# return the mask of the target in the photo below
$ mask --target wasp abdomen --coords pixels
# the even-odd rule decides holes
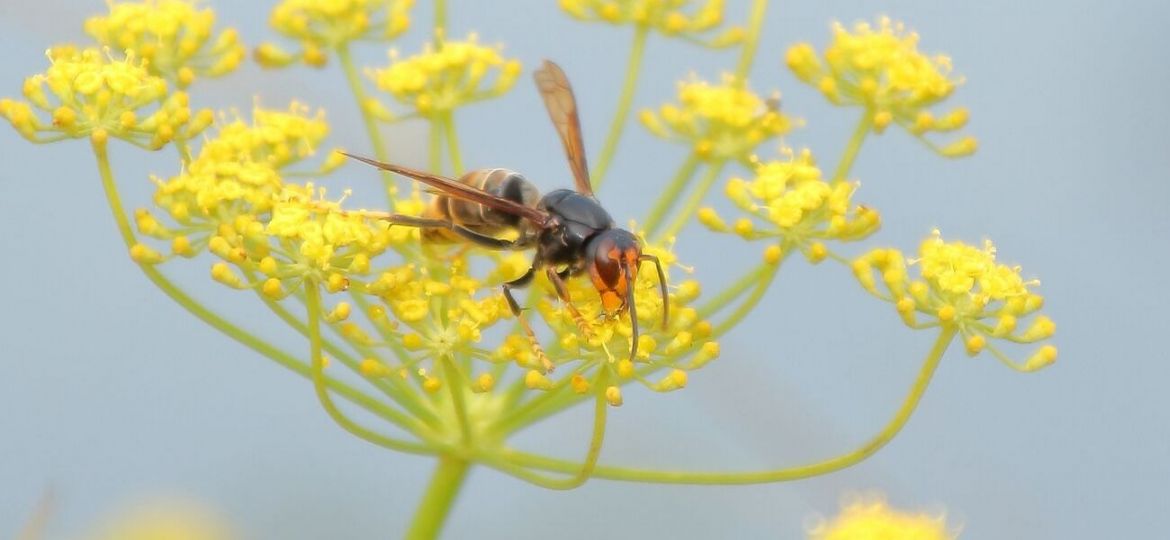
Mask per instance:
[[[436,194],[424,214],[426,217],[446,220],[481,234],[495,236],[505,231],[517,229],[525,225],[520,217],[493,209],[477,203],[451,197],[444,194]],[[492,195],[510,200],[533,208],[539,201],[540,195],[537,189],[520,174],[509,169],[495,168],[475,170],[467,173],[457,180],[461,183],[482,190]],[[458,235],[448,229],[430,228],[422,231],[423,239],[431,242],[448,243],[463,241]]]

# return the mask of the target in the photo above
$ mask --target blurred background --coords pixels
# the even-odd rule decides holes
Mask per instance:
[[[1170,361],[1154,333],[1165,333],[1170,195],[1170,73],[1165,60],[1170,4],[1157,1],[805,1],[771,2],[750,84],[761,95],[780,89],[785,111],[808,121],[785,142],[811,149],[830,170],[855,125],[858,110],[834,108],[783,67],[783,53],[794,42],[828,43],[831,25],[890,15],[921,34],[920,51],[949,54],[966,82],[947,103],[968,106],[981,149],[973,158],[945,161],[896,128],[868,140],[852,172],[863,184],[855,199],[882,211],[884,229],[846,254],[885,244],[912,252],[934,226],[949,240],[995,240],[1000,259],[1041,280],[1047,313],[1057,324],[1058,364],[1032,375],[1016,374],[985,354],[972,360],[953,347],[909,426],[875,457],[840,473],[792,483],[739,487],[657,486],[595,480],[572,492],[549,492],[482,467],[471,473],[445,529],[448,537],[552,537],[801,538],[810,515],[833,515],[847,490],[881,490],[896,507],[943,512],[971,538],[1141,538],[1163,528],[1170,472]],[[393,538],[404,531],[432,469],[430,459],[389,453],[343,433],[322,411],[305,381],[202,325],[155,290],[129,260],[106,207],[91,153],[84,140],[34,147],[5,125],[0,132],[0,493],[0,537],[20,529],[47,487],[56,493],[47,538],[83,538],[116,512],[158,499],[194,500],[246,538]],[[632,389],[611,417],[602,462],[680,468],[755,469],[795,464],[851,449],[882,427],[908,390],[934,335],[905,329],[890,306],[867,296],[844,267],[792,259],[760,308],[722,343],[723,357],[692,376],[686,390],[662,395]],[[632,29],[575,22],[550,1],[449,1],[450,36],[473,32],[531,68],[546,57],[563,65],[576,86],[588,148],[598,152],[616,102]],[[457,117],[466,166],[504,166],[522,171],[544,190],[569,185],[568,170],[527,76],[504,98],[459,110]],[[370,153],[359,119],[337,67],[267,72],[248,64],[227,79],[199,81],[194,90],[196,105],[249,111],[254,98],[276,109],[295,99],[326,108],[334,131],[327,145]],[[100,0],[0,0],[0,96],[18,97],[24,77],[45,69],[44,49],[57,42],[84,41],[83,20],[106,9]],[[686,150],[653,138],[632,121],[600,197],[619,222],[644,214]],[[713,51],[652,35],[634,110],[674,100],[675,84],[692,72],[710,81],[734,67],[736,51]],[[756,263],[759,249],[692,225],[677,247],[709,291]],[[235,293],[207,279],[207,265],[176,262],[163,268],[180,283],[265,336],[294,344],[250,296]],[[173,175],[173,152],[148,155],[117,142],[111,152],[128,207],[149,205],[148,174]],[[519,437],[517,445],[563,456],[580,455],[590,416],[580,407]],[[236,26],[249,46],[276,37],[265,25],[272,2],[210,2],[221,26]],[[406,123],[388,132],[394,161],[425,164],[425,125]],[[328,181],[355,188],[356,205],[378,206],[375,175],[352,166]],[[420,0],[411,31],[397,42],[403,53],[416,52],[429,37],[430,5]],[[747,20],[748,1],[727,1],[726,18],[732,24]],[[357,53],[363,65],[384,65],[386,51],[367,48]]]

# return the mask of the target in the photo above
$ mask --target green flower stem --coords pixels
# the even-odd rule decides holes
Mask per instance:
[[[470,468],[470,462],[464,459],[448,455],[441,455],[429,485],[421,501],[405,538],[409,540],[421,540],[437,538],[446,518]]]
[[[521,379],[508,392],[516,395],[510,402],[507,415],[496,422],[493,429],[502,434],[512,433],[523,427],[531,424],[535,419],[534,414],[559,398],[566,396],[580,397],[569,391],[568,381],[570,377],[565,377],[555,383],[554,387],[521,404],[515,404],[516,400],[527,387]]]
[[[605,176],[611,164],[629,115],[639,76],[641,63],[644,56],[646,39],[649,33],[649,26],[639,25],[635,27],[633,42],[627,62],[625,77],[618,103],[611,125],[595,168],[591,175],[591,181],[595,191],[599,190],[604,182]]]
[[[336,52],[346,79],[357,105],[375,156],[380,161],[388,161],[385,144],[376,120],[367,110],[367,101],[370,99],[363,86],[347,44],[343,43],[337,47]],[[397,191],[397,187],[390,173],[383,171],[381,175],[387,194],[388,200],[392,208],[393,198]]]
[[[957,332],[957,327],[947,325],[942,330],[926,358],[913,385],[896,414],[880,432],[858,448],[836,457],[810,464],[789,468],[749,472],[701,472],[652,470],[600,465],[595,468],[594,477],[614,480],[651,483],[713,485],[751,484],[781,482],[819,476],[847,468],[874,454],[892,439],[902,428],[914,412],[946,350]],[[501,452],[501,457],[521,466],[554,471],[569,472],[579,469],[579,464],[539,455],[511,450]]]
[[[682,209],[675,215],[673,220],[666,230],[659,234],[654,236],[658,241],[666,240],[677,235],[685,226],[698,209],[707,193],[718,178],[726,162],[721,160],[708,165],[708,169],[686,201]]]
[[[434,0],[434,18],[433,25],[436,36],[445,34],[447,26],[447,13],[446,0]]]
[[[366,379],[373,386],[431,428],[438,428],[440,424],[434,413],[423,405],[403,382],[395,378]],[[309,329],[307,325],[278,303],[257,291],[257,297],[261,299],[267,307],[291,328],[307,338],[309,337]],[[323,339],[323,347],[326,352],[336,358],[356,373],[360,373],[359,361],[339,346],[327,339]],[[351,343],[352,346],[359,348],[358,353],[367,356],[375,356],[368,349]],[[245,278],[255,282],[254,274],[244,271]]]
[[[449,155],[455,176],[461,176],[464,171],[463,164],[459,147],[453,112],[449,111],[442,116],[442,124],[448,147]]]
[[[753,311],[766,294],[777,275],[780,266],[780,262],[771,266],[770,270],[764,274],[750,294],[729,316],[712,329],[713,338],[718,338],[733,328]]]
[[[424,445],[395,439],[375,432],[357,424],[343,414],[336,406],[329,394],[324,375],[324,357],[322,353],[322,341],[320,328],[321,304],[319,286],[314,280],[305,280],[305,291],[308,316],[308,326],[310,347],[312,379],[317,398],[330,417],[345,430],[358,437],[371,443],[391,450],[404,451],[415,446],[430,449]]]
[[[595,392],[594,418],[589,447],[583,462],[573,476],[561,479],[554,479],[534,473],[523,467],[514,464],[505,459],[489,454],[482,457],[484,462],[506,473],[544,488],[559,490],[569,490],[583,485],[591,476],[594,470],[602,448],[606,429],[608,404],[605,398],[605,391],[608,381],[608,370],[603,370],[594,386]]]
[[[153,266],[138,265],[151,282],[181,307],[213,328],[260,354],[268,357],[287,369],[307,378],[311,377],[311,369],[298,359],[224,319],[196,301],[175,285]],[[125,244],[128,248],[138,243],[121,203],[116,184],[110,167],[106,145],[94,142],[93,146],[108,205]],[[325,382],[329,388],[351,402],[396,425],[415,426],[414,421],[372,397],[343,382],[326,377]],[[401,451],[419,454],[434,453],[430,446],[405,441]],[[407,427],[408,431],[421,438],[420,429]]]
[[[651,235],[659,226],[677,200],[678,196],[690,181],[702,160],[692,152],[680,168],[670,183],[658,198],[643,226],[647,236]]]
[[[866,137],[873,127],[873,112],[870,108],[866,108],[853,133],[847,144],[844,152],[833,175],[833,182],[839,182],[844,180],[849,173],[855,161],[861,147]]]
[[[704,319],[721,310],[749,289],[767,274],[771,265],[764,262],[750,270],[726,288],[697,308],[697,312],[700,318]]]
[[[450,391],[454,411],[457,418],[463,445],[470,448],[473,444],[473,436],[467,411],[467,407],[464,393],[467,381],[456,365],[453,357],[448,354],[441,357],[440,362],[448,380],[446,385]]]
[[[436,116],[429,119],[428,161],[428,166],[431,172],[438,174],[442,174],[442,156],[441,158],[443,129],[442,120]],[[417,188],[419,183],[417,182],[411,182]]]
[[[747,77],[754,59],[762,29],[768,0],[754,0],[749,18],[748,32],[745,38],[735,72],[735,84],[741,88],[746,86]]]

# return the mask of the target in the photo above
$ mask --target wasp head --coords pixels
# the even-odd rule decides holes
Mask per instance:
[[[630,293],[637,275],[639,261],[642,255],[642,248],[637,238],[629,232],[621,229],[609,229],[594,236],[586,246],[586,263],[592,282],[598,291],[605,311],[610,316],[618,315],[629,308]]]

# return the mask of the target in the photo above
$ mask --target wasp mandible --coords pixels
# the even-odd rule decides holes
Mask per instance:
[[[659,258],[644,253],[636,235],[615,226],[613,219],[594,196],[589,175],[575,98],[570,83],[560,67],[547,59],[533,75],[549,115],[563,145],[574,180],[575,190],[559,189],[540,196],[538,190],[520,174],[503,168],[472,170],[458,180],[350,154],[345,155],[382,169],[411,178],[436,190],[436,195],[421,217],[389,213],[380,217],[395,224],[422,228],[426,241],[465,241],[481,247],[498,250],[535,250],[533,261],[524,275],[501,286],[511,311],[516,316],[547,372],[554,367],[545,355],[511,291],[529,285],[538,271],[543,270],[584,335],[591,336],[590,326],[573,304],[564,280],[587,272],[598,293],[607,317],[617,317],[628,310],[632,326],[631,361],[636,355],[640,336],[633,290],[640,263],[647,260],[656,266],[663,303],[663,328],[667,326],[669,309],[666,278]],[[500,238],[500,234],[510,230],[516,232],[515,239]]]

